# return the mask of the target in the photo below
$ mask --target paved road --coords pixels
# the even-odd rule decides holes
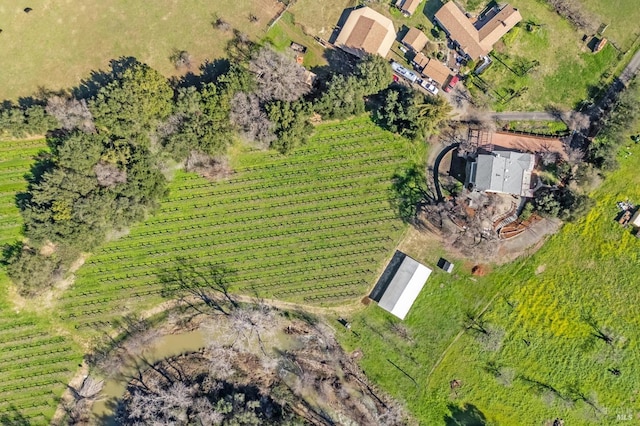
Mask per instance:
[[[633,57],[630,62],[620,75],[619,80],[626,86],[632,79],[636,75],[637,75],[640,70],[640,49]]]
[[[618,78],[615,79],[609,87],[604,96],[601,97],[597,104],[593,105],[586,113],[591,117],[592,125],[589,130],[589,135],[596,137],[602,127],[603,122],[602,118],[608,114],[615,105],[615,103],[619,96],[620,92],[624,91],[633,78],[637,75],[640,70],[640,49],[630,61]]]
[[[558,116],[547,112],[503,112],[501,113],[491,113],[489,114],[491,118],[497,121],[559,121],[560,119]]]

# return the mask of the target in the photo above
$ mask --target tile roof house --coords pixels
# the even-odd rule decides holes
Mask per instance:
[[[503,193],[528,197],[532,197],[531,184],[532,172],[535,166],[535,155],[531,154],[511,151],[500,151],[496,150],[489,154],[480,154],[475,161],[471,161],[467,163],[466,177],[465,187],[480,191]]]
[[[412,61],[412,62],[416,70],[422,71],[428,63],[430,60],[429,58],[425,56],[422,52],[416,54]]]
[[[411,27],[406,34],[402,39],[402,43],[406,46],[412,49],[413,51],[418,52],[422,51],[425,47],[428,41],[427,36],[421,31],[416,28]]]
[[[338,47],[358,57],[362,57],[368,54],[377,54],[383,57],[386,57],[395,39],[396,33],[392,21],[388,18],[368,7],[363,7],[351,11],[334,44]]]
[[[523,19],[518,10],[507,4],[501,8],[493,8],[478,19],[474,24],[452,0],[442,6],[435,15],[435,19],[439,26],[443,28],[451,40],[455,42],[465,54],[474,60],[486,55],[493,49],[493,45],[519,22]]]
[[[418,6],[421,2],[423,0],[397,0],[395,4],[398,9],[400,9],[405,15],[410,16],[415,12]]]
[[[422,70],[422,74],[430,78],[436,82],[442,87],[444,87],[445,83],[451,75],[451,70],[444,64],[437,60],[432,58],[428,62]]]

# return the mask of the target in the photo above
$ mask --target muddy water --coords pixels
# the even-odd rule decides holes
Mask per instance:
[[[115,426],[116,424],[113,418],[116,401],[123,395],[127,385],[138,366],[148,363],[153,364],[165,358],[179,355],[183,353],[195,351],[204,347],[204,336],[200,330],[194,331],[160,337],[143,353],[144,360],[136,359],[130,359],[123,366],[118,374],[106,381],[102,393],[104,398],[94,403],[92,411],[97,424],[111,426]]]

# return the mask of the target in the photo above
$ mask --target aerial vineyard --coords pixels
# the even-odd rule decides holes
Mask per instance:
[[[391,204],[391,183],[393,174],[409,163],[412,150],[408,141],[378,129],[367,117],[346,122],[319,126],[310,143],[288,156],[267,152],[240,153],[234,160],[234,173],[226,180],[213,183],[192,174],[178,173],[170,186],[170,194],[153,217],[130,230],[129,235],[106,245],[91,257],[79,272],[73,289],[65,294],[60,311],[61,319],[78,328],[99,328],[126,313],[157,302],[163,291],[175,284],[165,279],[183,265],[222,268],[228,272],[224,278],[232,290],[259,296],[322,306],[339,304],[363,296],[373,282],[383,261],[397,243],[404,229]]]
[[[57,405],[56,399],[62,392],[81,358],[74,343],[67,337],[53,333],[47,321],[28,312],[21,313],[6,300],[6,287],[7,279],[3,271],[0,278],[0,288],[4,297],[0,300],[0,424],[27,424],[22,419],[28,419],[31,424],[45,424],[53,414]],[[20,238],[21,219],[16,203],[16,194],[26,188],[25,174],[29,172],[34,156],[47,147],[43,140],[0,142],[0,242],[2,246],[15,242]]]
[[[232,291],[319,306],[335,305],[360,298],[373,283],[384,260],[389,256],[405,229],[392,207],[392,176],[411,163],[416,151],[410,142],[379,129],[366,116],[350,121],[319,126],[310,143],[287,156],[269,152],[242,152],[233,157],[234,172],[226,181],[210,182],[193,174],[179,172],[171,183],[169,196],[161,204],[156,214],[131,229],[128,235],[107,244],[93,254],[76,275],[75,284],[58,299],[41,305],[28,302],[19,308],[11,299],[6,276],[3,272],[0,283],[4,295],[0,300],[0,421],[11,425],[27,419],[32,424],[45,424],[52,417],[59,397],[82,359],[78,344],[86,341],[88,335],[76,330],[105,332],[114,321],[128,313],[135,313],[162,300],[162,292],[176,284],[165,279],[184,265],[223,268],[228,272],[224,277]],[[20,239],[21,218],[16,203],[16,195],[26,188],[25,176],[39,151],[46,149],[45,141],[2,142],[0,149],[0,238],[4,245]]]

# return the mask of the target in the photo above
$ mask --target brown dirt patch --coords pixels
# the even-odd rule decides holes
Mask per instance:
[[[39,253],[43,256],[47,257],[52,255],[56,250],[56,246],[53,242],[47,241],[41,248]]]
[[[478,264],[478,265],[473,266],[472,270],[471,268],[472,275],[477,276],[485,276],[489,271],[489,270],[488,266],[482,264]]]

